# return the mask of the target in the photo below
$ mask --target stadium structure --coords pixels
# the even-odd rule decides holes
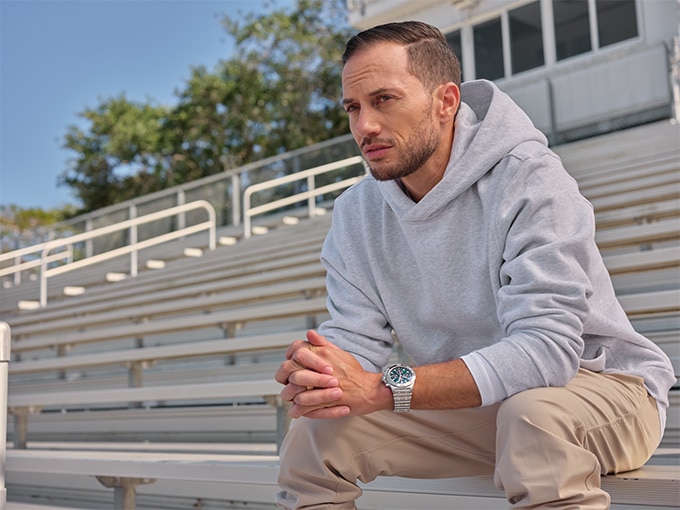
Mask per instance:
[[[289,421],[272,376],[287,345],[326,318],[324,271],[318,255],[333,212],[333,198],[364,176],[367,168],[349,134],[82,216],[60,226],[49,241],[0,256],[0,396],[6,396],[6,433],[0,431],[0,502],[9,510],[97,509],[273,508],[280,443]],[[677,375],[680,371],[680,9],[678,0],[348,0],[349,22],[358,30],[385,22],[418,19],[438,26],[461,59],[464,80],[491,79],[520,104],[547,138],[596,210],[597,240],[619,298],[635,328],[656,342],[672,359]],[[364,486],[359,509],[501,509],[508,505],[489,477],[434,480],[379,479]],[[680,388],[673,389],[664,439],[654,457],[641,470],[602,478],[614,509],[676,508],[680,497]]]

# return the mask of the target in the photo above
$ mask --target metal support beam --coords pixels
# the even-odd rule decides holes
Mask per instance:
[[[283,440],[290,426],[291,420],[289,410],[291,406],[291,402],[283,401],[279,395],[270,395],[264,397],[265,401],[276,408],[277,453],[279,454]]]
[[[0,509],[4,509],[6,505],[5,471],[7,423],[7,408],[8,372],[8,367],[11,355],[11,334],[9,325],[4,322],[0,322]]]
[[[96,476],[97,480],[105,487],[114,489],[114,510],[136,510],[136,489],[137,485],[154,483],[157,480],[149,478],[134,478],[106,476]]]
[[[29,412],[28,408],[16,408],[11,411],[14,416],[14,449],[26,449],[27,441],[27,420]]]
[[[224,338],[235,338],[238,331],[243,328],[243,323],[238,321],[234,321],[230,322],[223,322],[220,326],[224,333]],[[236,354],[231,354],[227,356],[226,363],[228,365],[234,365],[236,362]]]

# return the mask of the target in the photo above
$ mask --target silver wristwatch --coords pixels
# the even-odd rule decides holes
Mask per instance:
[[[394,402],[394,412],[406,412],[410,411],[411,400],[412,396],[412,391],[416,377],[414,370],[409,366],[401,364],[393,364],[384,369],[382,380],[388,388],[392,391]]]

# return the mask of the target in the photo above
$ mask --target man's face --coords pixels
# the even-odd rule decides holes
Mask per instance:
[[[408,58],[405,48],[399,44],[385,42],[377,44],[352,56],[345,65],[342,73],[343,105],[349,116],[350,129],[366,160],[374,177],[380,181],[405,177],[422,167],[436,151],[440,144],[441,132],[433,113],[433,96],[417,78],[407,71]]]

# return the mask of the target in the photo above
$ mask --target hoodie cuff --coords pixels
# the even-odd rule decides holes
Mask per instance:
[[[508,396],[501,380],[488,362],[476,351],[466,355],[461,358],[466,365],[477,385],[482,401],[482,406],[486,406],[494,404],[503,400]]]

